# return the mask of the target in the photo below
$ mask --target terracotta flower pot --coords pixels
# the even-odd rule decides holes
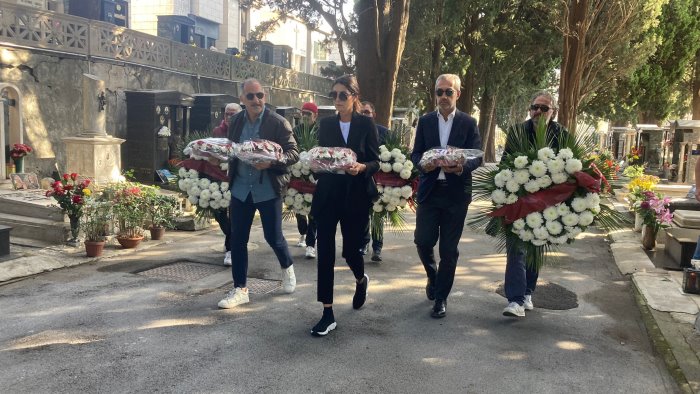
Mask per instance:
[[[117,240],[123,248],[133,248],[137,247],[139,243],[143,240],[143,236],[139,236],[139,237],[130,238],[124,237],[117,237]]]
[[[148,230],[150,230],[151,238],[153,240],[161,240],[163,237],[165,232],[165,228],[163,227],[152,227]]]
[[[105,241],[87,241],[87,239],[84,243],[87,257],[98,257],[102,255],[104,246],[105,245]]]

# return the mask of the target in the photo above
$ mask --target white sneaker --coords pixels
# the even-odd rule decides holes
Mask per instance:
[[[294,270],[293,265],[283,270],[283,276],[282,287],[284,292],[290,294],[295,291],[296,283],[296,279]]]
[[[225,266],[232,266],[231,253],[232,252],[228,251],[225,254],[225,256],[223,264]]]
[[[525,310],[522,306],[515,302],[510,302],[506,308],[504,308],[503,313],[504,316],[520,317],[524,317],[525,315]]]
[[[249,296],[248,291],[237,287],[227,293],[224,299],[218,302],[218,307],[224,309],[229,309],[249,302]]]
[[[306,247],[305,239],[305,235],[301,235],[300,238],[299,242],[297,244],[298,247]]]
[[[524,297],[524,301],[523,306],[524,310],[530,311],[534,309],[534,305],[532,301],[532,295],[525,295]]]
[[[314,258],[316,257],[316,253],[315,248],[311,246],[307,246],[306,248],[305,257],[308,258]]]
[[[700,259],[691,259],[691,266],[694,268],[700,268]]]

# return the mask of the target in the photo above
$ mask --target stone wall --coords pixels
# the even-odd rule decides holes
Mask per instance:
[[[21,104],[24,123],[24,142],[35,148],[35,153],[26,158],[25,169],[43,175],[50,174],[56,162],[62,170],[66,161],[62,138],[76,135],[82,131],[82,73],[90,73],[105,81],[107,102],[106,113],[106,129],[108,134],[120,138],[126,138],[126,111],[125,90],[153,89],[176,90],[187,94],[204,93],[221,93],[239,96],[237,82],[187,74],[106,60],[88,60],[75,56],[54,54],[23,49],[0,47],[0,80],[16,86],[22,97]],[[305,101],[314,101],[320,104],[329,104],[328,99],[318,92],[293,89],[282,89],[271,86],[265,86],[269,96],[267,101],[274,106],[299,106]]]

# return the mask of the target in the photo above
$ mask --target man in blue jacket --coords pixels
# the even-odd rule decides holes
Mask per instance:
[[[436,167],[431,164],[422,167],[418,165],[424,153],[431,148],[448,146],[467,149],[481,149],[481,138],[474,118],[456,109],[456,103],[460,95],[461,82],[458,76],[453,74],[442,74],[437,79],[435,89],[438,110],[425,115],[419,119],[411,159],[420,172],[419,185],[417,195],[416,227],[414,237],[418,254],[427,274],[426,294],[428,299],[436,301],[430,315],[435,318],[446,317],[446,302],[453,283],[459,253],[458,247],[471,198],[472,173],[480,164],[482,159],[472,159],[460,165]],[[440,263],[435,262],[434,247],[439,240]]]

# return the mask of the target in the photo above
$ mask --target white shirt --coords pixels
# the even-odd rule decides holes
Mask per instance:
[[[446,148],[448,143],[449,137],[453,122],[456,111],[456,107],[448,116],[446,121],[441,112],[437,111],[439,130],[440,147]],[[437,179],[444,180],[446,179],[444,171],[441,169]]]
[[[345,122],[339,121],[339,123],[342,135],[346,144],[347,144],[349,134],[350,124],[352,122]]]

